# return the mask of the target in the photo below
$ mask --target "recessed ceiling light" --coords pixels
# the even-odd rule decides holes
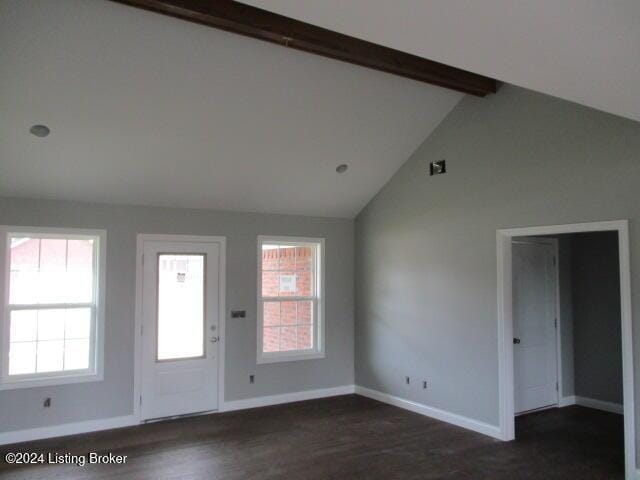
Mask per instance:
[[[339,173],[343,173],[347,171],[348,169],[348,165],[346,164],[341,164],[336,168],[336,172]]]
[[[42,138],[46,137],[50,134],[50,130],[47,126],[43,125],[33,125],[30,129],[30,133],[34,135],[35,136]]]

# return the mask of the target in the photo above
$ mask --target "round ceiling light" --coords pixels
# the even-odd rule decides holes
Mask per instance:
[[[30,129],[30,133],[34,135],[35,136],[42,138],[47,137],[50,133],[50,129],[45,125],[41,125],[37,124],[39,125],[33,125]]]
[[[336,172],[339,173],[343,173],[347,171],[348,169],[348,165],[346,164],[341,164],[336,168]]]

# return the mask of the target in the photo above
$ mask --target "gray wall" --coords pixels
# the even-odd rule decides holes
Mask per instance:
[[[621,324],[618,239],[616,232],[592,232],[551,236],[559,241],[559,293],[561,329],[562,396],[574,395],[621,404],[623,403],[622,382]]]
[[[558,243],[559,302],[560,318],[561,323],[560,330],[562,380],[562,396],[571,396],[575,395],[575,375],[574,352],[574,328],[572,270],[572,260],[571,235],[561,235],[557,237]]]
[[[618,238],[616,232],[598,232],[600,233],[577,234],[571,236],[572,266],[572,295],[575,375],[575,395],[621,404],[623,403],[622,381],[621,323],[618,245]]]
[[[60,227],[97,228],[107,230],[106,330],[105,361],[105,378],[103,382],[5,391],[0,391],[0,432],[131,414],[133,409],[134,325],[136,237],[137,233],[164,233],[218,235],[227,237],[226,307],[227,311],[226,355],[226,400],[230,400],[352,384],[354,380],[353,349],[353,220],[237,213],[195,210],[104,205],[0,198],[0,224]],[[262,365],[256,365],[256,238],[258,234],[326,237],[326,359]],[[247,309],[248,318],[230,320],[227,315],[230,309]],[[42,398],[52,396],[52,408],[42,409]],[[256,373],[256,384],[250,385],[248,381],[250,373]]]
[[[495,425],[498,421],[498,375],[496,257],[496,230],[511,227],[560,224],[630,218],[632,293],[636,331],[640,325],[640,210],[638,206],[640,178],[640,124],[541,94],[506,85],[497,94],[481,99],[466,96],[359,215],[356,221],[356,383]],[[429,178],[428,162],[446,158],[448,174]],[[430,380],[430,388],[424,391],[417,382],[405,386],[404,375]]]

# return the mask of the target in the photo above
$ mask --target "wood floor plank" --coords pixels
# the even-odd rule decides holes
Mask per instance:
[[[622,416],[576,406],[542,412],[518,418],[516,422],[517,441],[503,442],[410,412],[356,395],[348,395],[298,403],[182,419],[114,430],[0,447],[1,459],[8,451],[32,451],[83,454],[92,451],[128,455],[125,465],[86,465],[82,467],[68,465],[16,466],[0,461],[0,479],[48,479],[82,480],[159,479],[255,480],[385,479],[564,479],[622,479],[624,466]]]

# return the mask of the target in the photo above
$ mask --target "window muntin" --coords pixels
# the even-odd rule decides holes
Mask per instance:
[[[19,305],[89,303],[93,302],[95,238],[80,239],[68,238],[33,238],[19,234],[11,234],[9,238],[10,250],[9,305]]]
[[[4,303],[5,309],[2,345],[2,384],[22,384],[28,386],[43,380],[61,377],[95,377],[98,373],[97,349],[98,331],[98,275],[100,234],[90,235],[59,231],[51,232],[25,231],[11,232],[9,227],[0,227],[0,231],[6,232],[2,243],[6,242]]]
[[[318,357],[322,352],[321,325],[322,321],[322,278],[321,273],[323,240],[318,239],[272,238],[260,237],[259,246],[259,282],[258,361],[279,361]]]
[[[90,368],[90,350],[92,315],[90,308],[82,308],[56,309],[12,310],[10,314],[9,355],[8,375],[11,376],[61,371],[86,370]]]

